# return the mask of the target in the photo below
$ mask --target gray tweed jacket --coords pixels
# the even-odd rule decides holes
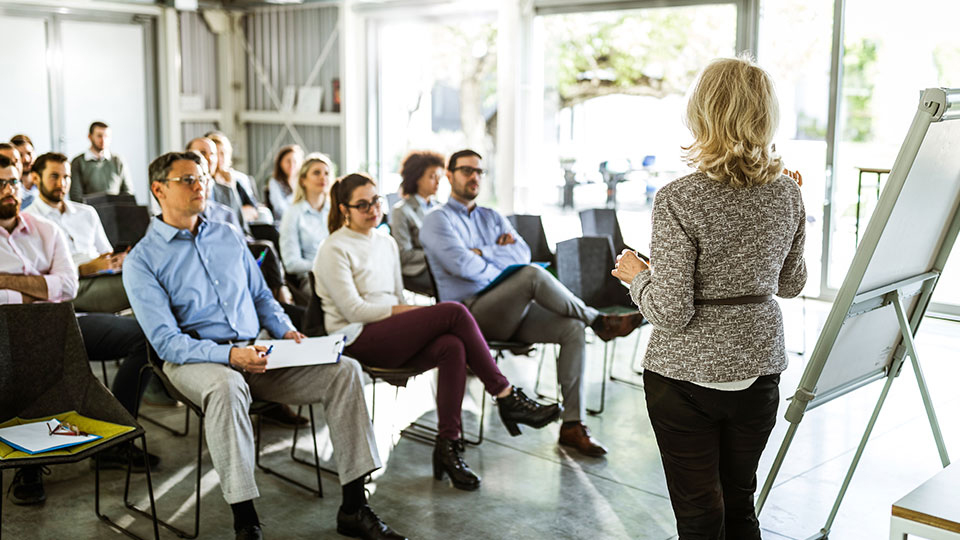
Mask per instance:
[[[788,299],[800,293],[808,277],[803,256],[805,233],[805,212],[799,188],[788,176],[781,176],[762,187],[734,188],[712,180],[700,172],[675,180],[657,192],[653,210],[652,269],[637,274],[630,287],[631,297],[654,328],[643,363],[644,368],[669,378],[697,382],[728,382],[782,372],[787,367],[781,311],[775,299],[759,304],[722,305],[694,305],[694,299],[715,299],[774,294]]]

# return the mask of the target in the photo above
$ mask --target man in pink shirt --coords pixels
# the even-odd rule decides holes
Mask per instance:
[[[9,158],[0,154],[0,304],[14,304],[40,302],[67,302],[75,297],[78,287],[78,275],[64,234],[55,224],[41,217],[20,212],[20,180],[15,166]],[[136,319],[106,314],[79,314],[78,321],[88,358],[101,361],[125,358],[114,378],[112,390],[117,398],[135,417],[142,391],[136,386],[140,369],[146,363],[147,343]],[[42,482],[42,467],[22,467],[17,472],[8,494],[12,502],[23,505],[42,503],[46,498]],[[121,449],[101,452],[101,467],[122,468],[126,466],[128,454],[133,453],[134,470],[145,470],[142,453],[124,445]],[[159,458],[150,456],[150,467],[159,464]]]

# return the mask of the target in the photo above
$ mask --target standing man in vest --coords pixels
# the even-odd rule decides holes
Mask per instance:
[[[84,195],[88,194],[105,192],[109,194],[132,193],[129,174],[119,156],[111,153],[109,149],[112,137],[111,130],[108,125],[100,121],[95,121],[90,126],[88,135],[91,145],[87,151],[75,157],[71,163],[73,179],[70,191],[70,199],[76,202],[82,202]]]

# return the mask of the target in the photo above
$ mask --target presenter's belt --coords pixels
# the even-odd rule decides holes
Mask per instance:
[[[695,299],[695,305],[730,305],[753,304],[757,304],[766,302],[772,299],[774,295],[762,295],[760,296],[746,296],[718,299]]]

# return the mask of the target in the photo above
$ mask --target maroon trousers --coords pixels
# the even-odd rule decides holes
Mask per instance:
[[[458,440],[461,433],[461,409],[465,388],[467,366],[480,379],[488,393],[495,395],[507,388],[510,384],[500,371],[491,355],[484,338],[473,317],[464,305],[454,302],[442,302],[437,305],[416,309],[365,325],[361,334],[344,352],[364,365],[376,367],[414,369],[421,372],[438,367],[437,405],[439,437]]]

